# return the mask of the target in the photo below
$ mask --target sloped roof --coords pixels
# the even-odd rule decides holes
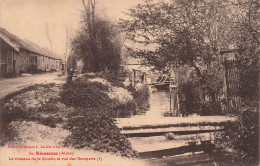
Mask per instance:
[[[10,33],[6,30],[4,28],[0,28],[0,33],[4,35],[6,37],[12,42],[17,44],[17,46],[18,44],[20,48],[33,52],[37,53],[37,51],[32,47],[28,44],[18,37]]]
[[[61,60],[61,58],[56,56],[56,54],[52,52],[52,51],[47,48],[43,48],[44,51],[48,53],[49,56],[51,56],[51,58],[57,59]]]
[[[24,42],[28,44],[26,45],[28,45],[33,48],[36,52],[36,53],[47,56],[49,55],[44,55],[47,53],[43,52],[43,49],[38,45],[37,44],[30,41],[26,39],[24,39]]]
[[[28,40],[27,39],[23,40],[16,36],[10,33],[6,30],[5,29],[0,27],[0,34],[4,35],[5,36],[0,36],[1,37],[9,38],[8,39],[7,43],[9,40],[11,45],[13,47],[15,46],[11,44],[12,43],[14,43],[16,47],[18,44],[19,50],[20,48],[34,53],[36,53],[45,56],[55,59],[62,59],[58,57],[53,52],[45,48],[41,48],[40,46],[35,43],[32,42]],[[20,51],[16,49],[18,48],[14,48],[15,50],[19,52]]]
[[[54,54],[56,53],[54,53],[50,50],[46,48],[42,48],[37,44],[30,41],[26,39],[25,42],[26,42],[38,52],[39,54],[44,55],[51,58],[56,59],[62,59],[60,58],[59,57]]]

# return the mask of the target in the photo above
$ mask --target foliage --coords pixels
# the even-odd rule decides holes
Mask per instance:
[[[72,134],[65,140],[66,145],[71,145],[77,148],[89,147],[95,150],[106,152],[116,153],[123,156],[127,157],[131,157],[137,155],[131,148],[130,144],[115,125],[115,117],[119,116],[127,116],[131,110],[135,108],[132,102],[123,104],[116,100],[111,100],[105,92],[108,92],[108,87],[100,83],[96,82],[89,82],[84,79],[78,79],[78,80],[66,83],[63,87],[63,91],[61,93],[61,101],[67,105],[76,108],[69,115],[70,118],[66,126],[67,129],[71,130]]]
[[[201,94],[200,89],[196,85],[191,82],[189,82],[182,85],[180,85],[179,92],[180,106],[180,110],[183,115],[187,115],[190,114],[195,113],[199,114],[201,112],[199,112],[201,96],[199,95]]]
[[[260,35],[259,14],[260,6],[258,0],[237,0],[233,1],[219,0],[180,0],[166,1],[144,0],[133,8],[129,10],[127,19],[121,21],[121,26],[128,39],[134,42],[150,46],[157,45],[154,50],[149,50],[137,49],[135,56],[143,58],[149,64],[156,67],[158,69],[162,69],[166,66],[171,66],[175,64],[187,67],[189,71],[192,67],[196,74],[194,84],[200,84],[203,95],[209,96],[210,100],[216,104],[217,97],[222,95],[220,90],[223,86],[223,67],[221,63],[222,60],[218,53],[223,50],[232,50],[233,48],[241,50],[238,60],[241,73],[241,79],[239,83],[241,88],[240,93],[246,99],[250,101],[259,97],[257,89],[259,77],[258,73],[259,67],[258,61],[259,59],[259,41]]]
[[[237,23],[232,32],[235,37],[236,42],[236,46],[241,52],[241,56],[237,57],[238,61],[238,68],[240,69],[241,77],[240,83],[241,85],[239,94],[247,104],[251,101],[258,101],[259,97],[259,88],[258,84],[259,80],[259,65],[260,43],[260,3],[258,0],[238,0],[238,9],[239,15]]]
[[[109,81],[107,82],[110,82],[112,86],[119,87],[124,87],[123,82],[122,84],[123,81],[114,73],[105,73],[100,77],[102,77],[107,80]]]
[[[232,15],[229,14],[230,7],[230,3],[223,0],[214,1],[196,0],[184,0],[182,1],[176,0],[168,2],[162,1],[145,0],[127,13],[130,18],[126,20],[122,20],[121,25],[129,40],[147,45],[157,44],[155,51],[139,50],[136,51],[136,56],[144,58],[147,63],[154,66],[158,69],[162,69],[166,66],[173,66],[174,63],[178,66],[183,66],[188,70],[193,70],[193,73],[183,80],[179,79],[178,82],[181,88],[179,92],[183,93],[182,98],[183,108],[184,114],[194,112],[201,112],[200,108],[210,107],[211,103],[216,104],[218,96],[222,93],[223,81],[223,68],[219,55],[219,50],[226,49],[231,42],[231,38],[229,32],[231,25]],[[189,86],[196,87],[197,94],[191,90],[183,88]],[[205,96],[209,97],[209,101],[205,101]]]
[[[234,123],[230,123],[226,124],[225,129],[224,127],[225,132],[219,135],[216,139],[216,143],[217,147],[221,149],[222,152],[223,148],[225,150],[228,148],[232,149],[233,155],[232,153],[233,160],[237,160],[245,165],[258,165],[259,159],[259,149],[258,151],[259,143],[259,115],[257,109],[258,108],[249,107],[245,107],[240,110],[241,111],[242,111],[239,116],[239,117],[238,121]]]
[[[108,87],[100,83],[94,82],[90,82],[79,80],[75,80],[77,81],[67,82],[67,83],[63,85],[63,90],[62,90],[60,95],[61,97],[61,101],[68,106],[70,106],[76,108],[80,108],[78,107],[85,108],[89,108],[87,107],[94,108],[104,108],[108,106],[108,104],[113,103],[113,101],[101,90],[108,91]]]
[[[117,117],[122,118],[129,117],[135,113],[137,108],[135,101],[136,100],[131,101],[126,103],[120,104],[115,108],[115,110],[117,113]]]
[[[103,110],[91,108],[86,109],[77,109],[69,115],[71,116],[68,123],[67,127],[73,134],[66,138],[65,144],[74,146],[76,148],[90,147],[91,148],[98,151],[115,153],[122,156],[127,157],[131,157],[137,155],[131,148],[129,141],[120,133],[119,129],[115,126],[114,121],[115,123],[111,110]]]
[[[216,100],[214,101],[213,101],[209,99],[206,100],[204,94],[204,92],[202,88],[198,82],[189,81],[179,85],[178,93],[179,95],[180,109],[180,113],[185,116],[195,113],[201,115],[220,115],[222,112],[220,102]]]
[[[138,50],[137,55],[143,57],[150,64],[158,68],[162,68],[173,63],[177,60],[181,64],[185,64],[195,68],[200,77],[199,66],[210,64],[217,52],[224,44],[222,43],[226,38],[228,33],[221,30],[223,26],[227,26],[230,24],[227,24],[230,20],[228,13],[228,8],[224,1],[209,1],[185,0],[181,1],[177,0],[169,2],[161,1],[145,0],[144,2],[139,4],[128,13],[126,14],[131,17],[127,20],[123,20],[121,24],[129,39],[135,42],[146,44],[156,44],[158,48],[153,51]],[[216,40],[217,39],[223,39],[222,41]]]
[[[115,153],[122,156],[128,157],[132,157],[137,155],[135,151],[133,151],[129,142],[120,132],[115,123],[115,116],[125,116],[129,114],[129,110],[135,109],[134,103],[128,103],[122,104],[115,100],[110,99],[107,95],[108,87],[100,83],[95,82],[91,83],[86,81],[88,80],[84,77],[80,77],[82,78],[68,83],[63,86],[60,100],[70,107],[66,107],[64,104],[60,103],[59,98],[53,98],[59,91],[53,91],[53,84],[31,86],[13,94],[4,99],[5,102],[10,104],[2,110],[2,115],[6,121],[0,126],[5,128],[3,132],[1,128],[1,134],[2,138],[0,144],[3,144],[12,139],[16,133],[6,127],[12,121],[20,120],[23,121],[34,121],[41,124],[55,128],[58,123],[70,130],[72,134],[65,139],[64,144],[74,146],[72,147],[79,148],[88,147],[99,151]],[[37,98],[40,88],[41,92],[39,95],[43,98],[37,100],[46,100],[46,103],[36,107],[25,108],[24,100],[19,102],[21,102],[19,106],[15,107],[16,101],[20,99],[17,95],[23,95],[26,99],[25,93],[30,101],[30,97]],[[36,91],[37,95],[30,96],[32,91]],[[47,93],[53,95],[51,96],[45,94]]]
[[[121,26],[127,37],[131,41],[145,45],[156,45],[156,49],[152,50],[145,50],[137,49],[135,56],[143,58],[149,64],[159,69],[175,64],[185,66],[189,69],[192,67],[196,74],[191,74],[188,78],[179,83],[180,99],[182,110],[185,114],[192,112],[198,112],[202,114],[213,113],[217,113],[221,110],[218,98],[222,95],[223,79],[221,63],[223,59],[220,59],[219,52],[224,50],[239,50],[239,56],[235,57],[240,71],[241,76],[238,83],[240,88],[239,95],[244,103],[248,106],[250,101],[256,101],[253,106],[258,105],[259,95],[259,81],[260,19],[260,0],[178,0],[166,1],[144,0],[139,4],[128,11],[128,19],[121,21]],[[257,161],[258,149],[258,117],[258,110],[255,116],[249,116],[245,113],[242,113],[240,122],[235,125],[230,125],[226,132],[228,145],[232,147],[236,153],[236,158],[241,158],[249,164],[253,164]],[[223,141],[225,137],[222,137]]]
[[[88,15],[84,13],[82,16],[82,27],[74,38],[71,43],[72,48],[72,52],[78,59],[82,59],[84,63],[84,71],[94,71],[96,72],[104,70],[106,68],[110,69],[114,69],[120,64],[121,44],[121,40],[119,36],[119,33],[115,25],[108,20],[104,18],[99,17],[95,17],[95,21],[91,23],[91,28],[88,19]],[[94,30],[92,26],[95,26]]]
[[[201,70],[201,75],[204,79],[202,83],[194,70],[188,70],[184,67],[179,67],[176,72],[178,76],[178,91],[180,106],[180,113],[183,115],[187,115],[191,114],[196,113],[200,115],[217,115],[222,114],[221,104],[218,96],[222,95],[223,79],[221,74],[223,70],[223,68],[220,63],[215,63],[206,69]]]
[[[143,111],[147,109],[148,106],[149,108],[149,90],[147,86],[143,86],[141,89],[137,90],[133,87],[131,86],[127,89],[132,93],[134,100],[134,101],[136,104],[137,109],[135,113],[137,113],[139,111]]]

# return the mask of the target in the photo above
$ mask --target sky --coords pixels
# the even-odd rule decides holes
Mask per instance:
[[[0,0],[0,27],[4,28],[11,33],[23,39],[27,39],[43,47],[51,48],[48,40],[46,30],[48,26],[49,32],[53,41],[53,47],[52,49],[54,53],[63,58],[66,48],[66,27],[68,27],[72,32],[78,29],[80,25],[80,16],[83,9],[82,0]],[[116,21],[120,18],[124,18],[125,17],[122,11],[125,11],[138,3],[141,0],[96,0],[97,11],[111,19]]]

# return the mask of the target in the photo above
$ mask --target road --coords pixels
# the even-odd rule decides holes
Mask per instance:
[[[31,75],[31,74],[22,75],[22,76],[14,78],[1,78],[0,81],[0,100],[4,98],[7,95],[12,93],[29,86],[36,84],[55,83],[63,83],[65,82],[65,78],[64,77],[60,77],[58,76],[59,72],[51,72],[53,73],[35,74]]]

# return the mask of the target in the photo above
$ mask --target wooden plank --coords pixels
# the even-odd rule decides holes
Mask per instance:
[[[192,117],[193,116],[187,117],[164,117],[160,118],[155,121],[151,121],[151,119],[149,118],[145,118],[142,116],[137,116],[139,117],[123,118],[116,118],[117,121],[116,124],[118,128],[122,129],[133,128],[131,129],[137,128],[141,128],[145,127],[148,128],[152,128],[166,126],[173,126],[190,125],[194,125],[192,124],[199,125],[208,125],[212,124],[216,125],[219,123],[223,123],[235,121],[237,119],[236,117],[220,116],[196,116],[196,118]]]
[[[192,153],[203,151],[209,153],[210,153],[214,146],[213,144],[205,144],[201,145],[182,146],[181,147],[165,149],[161,150],[151,151],[143,152],[139,152],[139,154],[138,158],[143,159],[160,158],[169,156],[173,156],[181,154],[184,154],[188,152],[194,152]]]
[[[204,126],[222,126],[227,122],[222,122],[210,123],[205,122],[201,123],[188,123],[172,124],[163,124],[153,125],[149,125],[133,126],[124,126],[123,128],[119,128],[122,130],[126,130],[143,129],[152,129],[161,128],[178,127],[188,127],[199,126],[197,127]]]
[[[199,127],[174,127],[164,128],[148,129],[126,130],[122,130],[121,133],[122,134],[128,137],[146,137],[163,135],[167,133],[170,133],[184,135],[189,134],[206,133],[218,131],[222,131],[223,129],[223,127],[219,126],[201,126]]]
[[[190,165],[188,166],[197,165],[204,165],[204,164],[208,166],[214,166],[214,163],[211,155],[206,153],[202,153],[192,154],[188,153],[190,154],[187,154],[179,156],[172,156],[161,159],[152,159],[146,160],[147,165],[160,166],[166,165],[164,166],[170,165],[168,166],[183,165]]]
[[[161,150],[167,149],[176,148],[184,146],[195,145],[199,145],[207,143],[213,143],[214,137],[213,133],[204,133],[200,134],[180,135],[175,135],[173,136],[173,140],[169,140],[166,136],[162,136],[144,137],[135,137],[127,138],[131,144],[133,149],[140,153],[141,152],[145,152]]]

